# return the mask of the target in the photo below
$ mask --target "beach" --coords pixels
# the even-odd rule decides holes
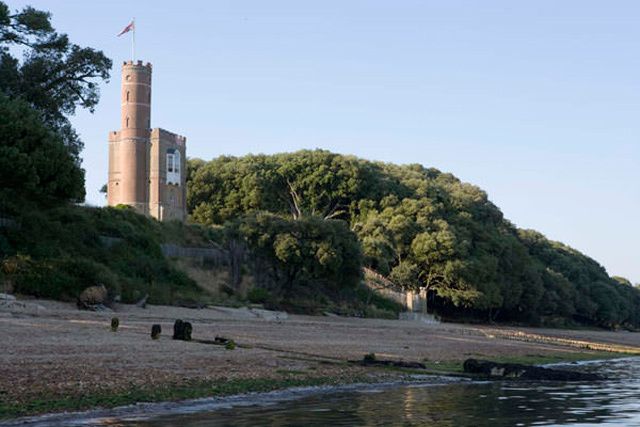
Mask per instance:
[[[72,409],[87,409],[94,406],[115,406],[141,400],[172,400],[235,392],[260,391],[298,385],[342,384],[357,381],[374,382],[391,381],[407,374],[399,370],[365,367],[347,362],[361,359],[366,354],[375,353],[376,358],[424,362],[430,371],[451,366],[470,357],[494,359],[513,358],[545,358],[563,360],[597,358],[640,353],[640,334],[622,331],[548,329],[442,323],[430,325],[412,321],[293,315],[257,309],[217,307],[198,309],[149,305],[145,308],[121,304],[115,306],[113,312],[79,311],[74,304],[42,300],[27,300],[30,309],[3,309],[0,313],[0,407],[5,417]],[[175,319],[192,322],[194,341],[188,342],[171,339]],[[217,336],[232,339],[238,344],[234,351],[211,343]],[[163,329],[159,340],[151,340],[150,333],[152,324],[160,324]],[[117,332],[111,332],[111,317],[119,317],[120,325]]]

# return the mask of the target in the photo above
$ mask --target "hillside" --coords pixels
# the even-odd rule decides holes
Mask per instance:
[[[190,161],[188,184],[188,207],[193,221],[207,225],[236,223],[236,230],[239,218],[264,217],[265,211],[292,224],[301,220],[337,221],[347,223],[343,235],[354,233],[362,249],[362,264],[379,272],[405,288],[427,287],[430,309],[446,317],[499,321],[512,321],[559,326],[577,324],[595,325],[612,328],[623,326],[634,328],[640,326],[640,291],[609,276],[604,268],[591,258],[563,244],[550,241],[537,231],[517,229],[488,198],[487,194],[476,186],[462,182],[453,175],[419,165],[402,166],[376,162],[318,150],[272,155],[250,155],[242,157],[221,157],[208,162],[196,159]],[[289,233],[284,225],[277,231],[272,231],[252,242],[271,249],[270,259],[281,260],[283,269],[273,274],[273,281],[282,276],[289,251],[300,257],[299,248],[310,239],[298,233]],[[309,281],[303,277],[290,282],[299,289],[308,289]],[[254,235],[271,226],[250,220]],[[338,263],[348,260],[338,257],[334,261]]]
[[[167,242],[183,244],[202,242],[201,230],[176,223],[163,224],[137,214],[126,208],[88,208],[71,205],[62,205],[53,207],[30,210],[23,207],[10,213],[11,226],[0,228],[0,281],[4,286],[0,290],[46,298],[75,301],[86,287],[102,284],[107,288],[111,297],[129,303],[135,302],[147,295],[150,302],[158,304],[173,304],[199,300],[207,296],[193,280],[177,268],[163,255],[160,244]]]

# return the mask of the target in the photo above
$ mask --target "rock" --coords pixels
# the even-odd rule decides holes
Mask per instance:
[[[151,338],[153,339],[157,339],[160,337],[161,331],[161,325],[159,324],[154,324],[153,326],[152,324],[151,334]]]
[[[192,337],[191,338],[192,332],[192,326],[190,322],[186,322],[181,320],[182,319],[177,319],[174,324],[174,329],[173,340],[179,340],[190,341]]]
[[[108,291],[104,285],[98,285],[94,286],[91,286],[83,290],[78,298],[77,306],[81,309],[92,309],[95,311],[102,311],[101,309],[97,310],[94,308],[101,306],[107,306],[109,302],[108,299]]]
[[[481,375],[488,378],[497,379],[514,379],[533,380],[556,381],[594,381],[603,379],[598,374],[587,373],[565,370],[560,370],[520,364],[502,363],[498,363],[489,361],[472,359],[468,359],[463,363],[464,372]]]

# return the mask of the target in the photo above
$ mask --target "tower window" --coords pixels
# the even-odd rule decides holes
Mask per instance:
[[[167,176],[166,180],[167,184],[173,184],[180,185],[181,181],[181,177],[180,172],[181,166],[180,152],[177,150],[172,148],[167,150],[166,158],[167,160]]]
[[[130,127],[129,126],[129,117],[127,117],[126,120],[126,128]]]
[[[126,101],[128,102],[130,99],[130,93],[128,90],[126,93]]]

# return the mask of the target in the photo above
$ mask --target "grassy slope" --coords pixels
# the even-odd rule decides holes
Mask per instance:
[[[112,295],[120,295],[123,302],[134,302],[148,293],[150,303],[169,304],[181,301],[205,298],[206,294],[184,273],[176,268],[163,256],[160,245],[168,242],[180,244],[194,245],[206,243],[206,230],[176,223],[164,224],[136,214],[128,209],[96,208],[73,206],[62,206],[45,210],[29,210],[15,216],[20,228],[0,229],[0,248],[8,258],[3,262],[5,280],[11,283],[15,292],[39,297],[73,301],[86,286],[104,284]]]

